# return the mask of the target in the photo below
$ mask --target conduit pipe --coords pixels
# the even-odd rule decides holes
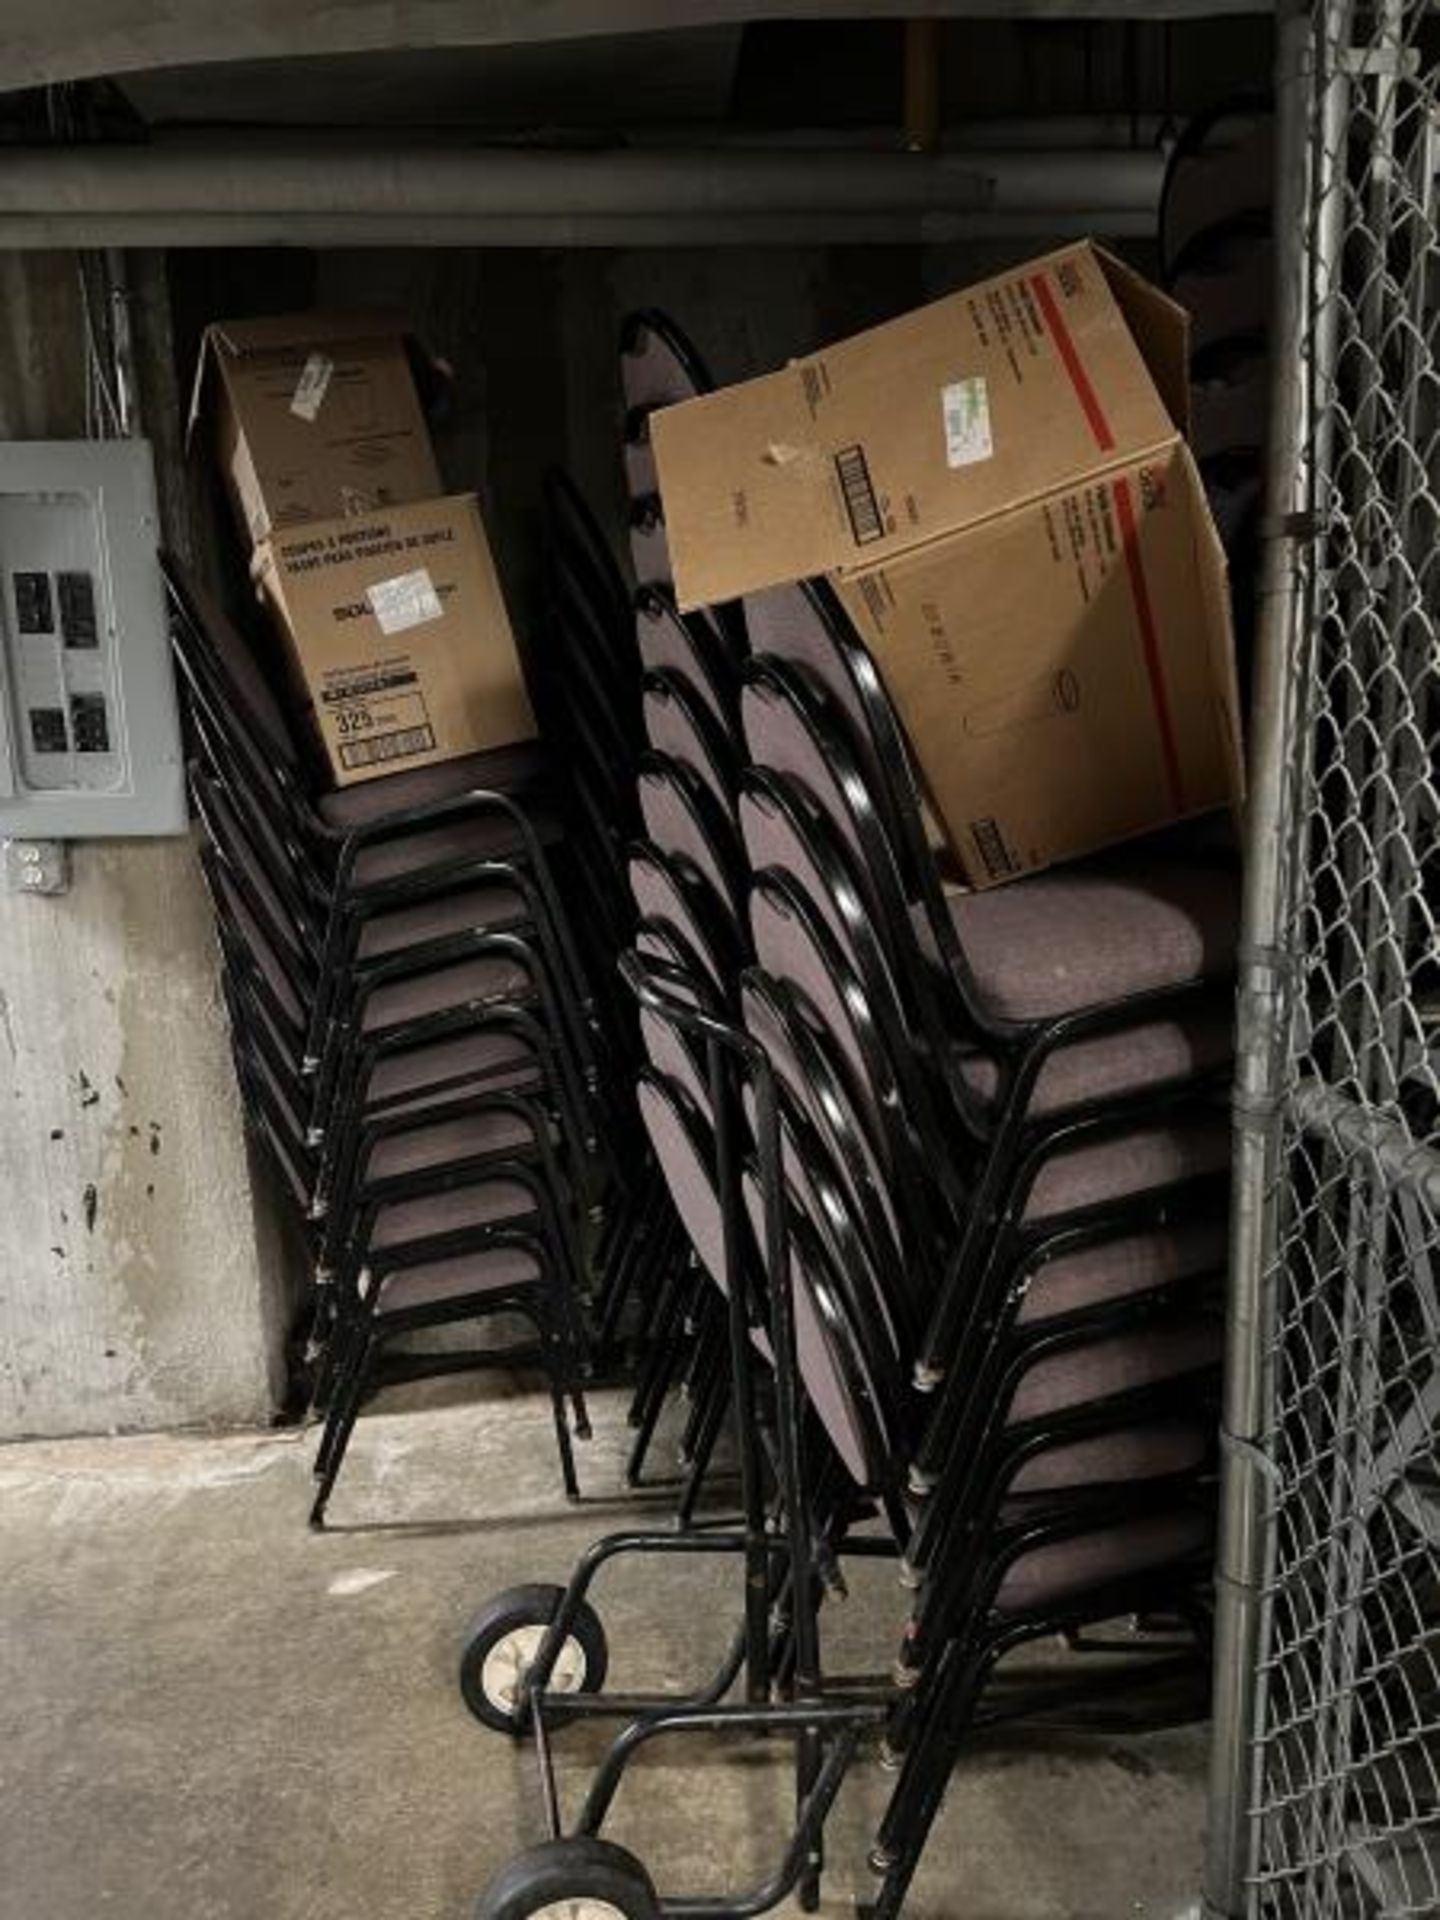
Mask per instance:
[[[233,147],[177,142],[8,151],[0,168],[0,245],[8,247],[127,245],[548,245],[773,244],[942,239],[1043,232],[1080,226],[1111,234],[1152,230],[1163,164],[1158,153],[1109,151],[999,152],[920,155],[847,151],[659,150],[553,151],[413,146],[377,150],[346,145],[253,140]]]

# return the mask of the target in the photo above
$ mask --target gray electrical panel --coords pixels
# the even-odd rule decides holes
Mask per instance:
[[[186,816],[179,723],[157,549],[159,529],[151,453],[148,442],[120,441],[0,442],[0,839],[48,839],[175,834],[185,830]]]

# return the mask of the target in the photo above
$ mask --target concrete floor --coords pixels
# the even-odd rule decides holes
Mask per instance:
[[[486,1595],[518,1581],[562,1577],[587,1537],[636,1519],[636,1501],[615,1496],[625,1437],[618,1402],[599,1398],[596,1439],[581,1454],[588,1500],[576,1511],[557,1498],[543,1403],[498,1387],[490,1400],[366,1417],[323,1537],[304,1529],[311,1435],[184,1437],[33,1443],[0,1450],[0,1917],[26,1920],[460,1920],[489,1873],[542,1829],[533,1759],[467,1718],[452,1675],[467,1616]],[[913,1920],[1177,1920],[1194,1912],[1203,1810],[1203,1730],[990,1746],[958,1772],[908,1911]],[[690,1739],[658,1743],[622,1793],[612,1827],[671,1892],[745,1883],[764,1860],[786,1797],[780,1756]],[[614,1570],[597,1596],[610,1633],[614,1686],[678,1684],[714,1663],[733,1618],[721,1575],[655,1562]],[[852,1775],[830,1829],[826,1913],[846,1913],[865,1884],[864,1851],[889,1778],[868,1761]],[[834,1637],[886,1660],[900,1608],[892,1570],[879,1568],[835,1620]],[[573,1728],[558,1741],[571,1805],[596,1750],[590,1729]]]

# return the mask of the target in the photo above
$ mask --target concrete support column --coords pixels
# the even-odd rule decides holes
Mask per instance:
[[[69,893],[52,899],[0,894],[0,1437],[266,1420],[282,1387],[284,1268],[265,1204],[258,1207],[231,1074],[210,919],[193,847],[183,840],[78,842]],[[59,255],[0,256],[0,434],[10,439],[83,434],[84,335],[74,256]],[[159,459],[174,461],[174,390],[147,396]],[[140,287],[163,325],[163,281],[153,268]],[[150,374],[168,365],[151,338]]]

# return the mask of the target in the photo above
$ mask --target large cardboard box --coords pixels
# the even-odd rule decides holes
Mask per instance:
[[[205,332],[191,400],[189,435],[206,416],[212,417],[218,463],[242,529],[256,546],[274,532],[344,514],[359,514],[441,494],[442,485],[411,371],[408,347],[398,321],[386,315],[351,313],[274,317],[213,323]]]
[[[277,534],[257,550],[255,566],[258,588],[277,621],[336,783],[344,785],[532,738],[536,729],[508,616],[476,499],[465,495],[401,506],[382,513],[328,520]]]
[[[651,425],[679,601],[686,609],[810,575],[827,574],[873,654],[910,733],[921,770],[968,882],[982,887],[1239,799],[1241,779],[1233,645],[1224,557],[1185,443],[1187,334],[1184,312],[1092,243],[1079,243],[761,378],[657,413]]]

